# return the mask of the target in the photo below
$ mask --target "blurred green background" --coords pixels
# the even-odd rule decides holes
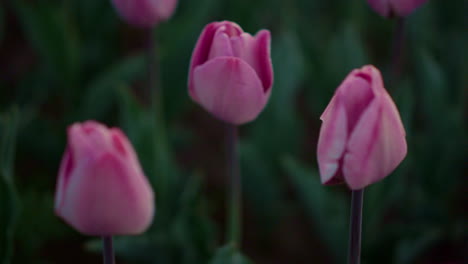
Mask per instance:
[[[204,25],[215,20],[233,20],[251,34],[265,27],[272,31],[272,56],[275,73],[275,82],[269,104],[256,121],[241,128],[241,160],[244,194],[242,254],[252,262],[262,264],[345,263],[348,234],[349,193],[344,186],[325,187],[320,185],[315,154],[320,124],[319,117],[337,87],[351,69],[372,63],[382,70],[389,91],[399,107],[407,132],[408,156],[393,174],[365,191],[362,264],[385,263],[458,264],[467,263],[468,241],[467,178],[468,166],[468,5],[464,0],[439,1],[431,0],[406,19],[406,38],[402,74],[398,81],[391,84],[391,44],[396,21],[381,18],[368,7],[365,0],[235,0],[181,0],[173,18],[159,26],[155,32],[160,62],[162,91],[162,116],[157,118],[147,99],[147,81],[146,50],[149,32],[124,24],[108,0],[43,0],[39,1],[9,0],[0,4],[0,263],[100,263],[99,239],[81,236],[53,214],[53,196],[59,163],[66,144],[66,127],[73,122],[94,119],[123,129],[134,144],[146,173],[157,192],[157,213],[152,228],[142,236],[115,238],[118,263],[184,264],[246,262],[246,258],[230,248],[219,249],[224,241],[226,183],[223,126],[189,99],[186,85],[190,56],[196,40]]]

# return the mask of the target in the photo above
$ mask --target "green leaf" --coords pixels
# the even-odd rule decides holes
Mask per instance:
[[[272,165],[252,143],[248,142],[242,142],[240,149],[242,185],[243,190],[246,194],[247,198],[254,208],[256,208],[255,213],[259,221],[263,223],[262,228],[267,230],[258,230],[259,236],[262,231],[267,231],[275,226],[279,222],[281,213],[285,205],[282,195],[283,195],[282,183],[279,178],[275,176],[275,169]]]
[[[218,249],[215,254],[213,258],[210,262],[210,264],[251,264],[254,262],[252,262],[246,257],[239,252],[237,250],[233,245],[230,244],[225,246]]]
[[[84,119],[94,118],[95,119],[101,119],[109,112],[111,107],[115,101],[116,92],[119,86],[123,84],[128,84],[142,77],[143,73],[145,73],[145,59],[143,55],[136,55],[124,59],[118,63],[106,69],[95,78],[88,86],[81,105],[81,112]]]
[[[318,173],[317,171],[307,168],[291,158],[285,158],[282,163],[290,179],[292,184],[299,196],[299,198],[306,210],[312,222],[316,224],[317,230],[320,234],[335,258],[336,263],[344,263],[346,255],[348,220],[348,211],[346,201],[341,193],[330,191],[331,187],[325,187],[321,185]]]
[[[62,11],[60,7],[46,3],[36,3],[21,1],[13,1],[15,10],[27,39],[33,46],[51,69],[59,80],[68,85],[75,85],[78,79],[79,63],[79,51],[78,38],[65,12]]]
[[[16,109],[0,117],[0,262],[3,264],[9,264],[12,256],[13,248],[13,238],[19,211],[19,203],[16,189],[14,183],[14,173],[13,169],[14,165],[16,138],[19,120],[19,114]]]

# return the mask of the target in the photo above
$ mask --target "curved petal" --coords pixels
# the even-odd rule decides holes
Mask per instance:
[[[226,33],[228,36],[235,35],[239,35],[243,32],[241,28],[236,24],[232,22],[226,21],[220,22],[213,22],[207,25],[203,30],[200,36],[197,41],[196,45],[192,53],[191,62],[190,61],[188,84],[189,91],[189,95],[196,101],[197,95],[193,91],[193,77],[194,69],[198,66],[203,64],[207,62],[210,52],[214,36],[218,29],[223,26],[226,27]]]
[[[340,164],[346,145],[348,135],[347,128],[347,120],[344,103],[340,95],[336,95],[333,99],[334,104],[329,108],[329,116],[323,122],[321,128],[318,143],[317,156],[322,184],[332,184],[341,182]]]
[[[344,177],[350,188],[354,190],[363,188],[382,179],[390,174],[401,162],[406,155],[407,150],[404,130],[398,113],[394,104],[389,96],[382,95],[376,98],[365,111],[356,126],[349,139],[346,152],[343,163],[343,171]]]
[[[271,36],[269,30],[260,30],[254,38],[249,33],[244,33],[237,37],[231,38],[232,45],[234,52],[234,56],[241,58],[249,64],[255,70],[263,84],[264,91],[266,92],[271,89],[273,82],[273,71],[270,53],[270,48]]]
[[[268,95],[264,93],[261,82],[253,68],[241,59],[234,57],[218,57],[194,69],[193,82],[193,89],[197,96],[194,100],[201,104],[205,109],[220,119],[237,125],[246,123],[256,118],[263,109],[268,99]]]
[[[149,0],[154,7],[155,5],[155,8],[161,21],[166,20],[170,18],[174,12],[177,6],[177,0],[169,0],[159,1]]]
[[[117,157],[113,154],[107,153],[100,158],[91,166],[84,166],[75,170],[74,174],[80,174],[80,177],[71,177],[69,185],[63,201],[64,205],[58,212],[61,217],[79,231],[84,234],[99,236],[106,235],[133,234],[138,234],[144,230],[150,225],[154,212],[153,194],[149,184],[144,176],[136,173]]]
[[[74,161],[72,152],[70,151],[68,146],[67,146],[60,165],[58,178],[56,186],[55,199],[55,204],[54,206],[56,210],[62,206],[63,196],[70,177],[75,166],[75,161]]]

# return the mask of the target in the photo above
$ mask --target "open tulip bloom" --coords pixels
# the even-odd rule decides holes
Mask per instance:
[[[266,30],[261,30],[254,36],[244,32],[237,24],[227,21],[214,22],[207,25],[200,36],[192,55],[189,72],[189,80],[188,87],[191,98],[209,112],[218,118],[226,122],[237,125],[243,124],[254,120],[264,108],[270,95],[273,82],[273,72],[270,54],[270,32]]]
[[[149,183],[142,170],[135,152],[131,144],[119,128],[108,128],[94,121],[88,121],[83,123],[75,123],[68,128],[68,144],[60,166],[55,196],[55,213],[78,231],[86,235],[101,236],[105,238],[104,248],[107,259],[106,263],[112,263],[111,240],[111,235],[131,235],[143,233],[152,222],[154,211],[154,195]]]
[[[353,70],[340,85],[321,117],[323,123],[320,131],[317,155],[322,184],[346,183],[352,191],[349,257],[349,264],[358,264],[360,256],[361,224],[364,187],[376,182],[386,177],[399,165],[406,155],[407,151],[404,128],[397,109],[394,103],[384,87],[382,77],[378,69],[372,66],[365,66],[360,69]]]

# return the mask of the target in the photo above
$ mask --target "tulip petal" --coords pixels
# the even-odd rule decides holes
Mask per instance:
[[[257,117],[267,102],[267,96],[263,91],[261,82],[253,68],[241,59],[234,57],[218,57],[194,69],[193,88],[198,97],[193,99],[200,103],[204,108],[222,120],[235,124],[240,124],[248,122]]]
[[[354,190],[361,189],[386,177],[396,168],[406,155],[407,149],[404,129],[396,107],[386,92],[381,94],[375,99],[364,112],[357,124],[349,139],[346,152],[343,163],[343,174],[350,188]]]
[[[216,32],[212,41],[212,42],[208,59],[212,59],[216,57],[223,56],[232,56],[234,55],[233,50],[231,46],[231,42],[229,37],[223,30],[223,28],[219,28]]]
[[[426,0],[394,0],[392,1],[391,2],[391,7],[394,12],[395,13],[399,16],[406,16],[412,13],[415,9],[419,7],[426,2],[428,1]]]
[[[143,175],[137,174],[123,162],[113,154],[107,153],[97,160],[93,167],[83,166],[77,169],[74,176],[70,178],[70,182],[65,194],[64,205],[59,212],[62,217],[79,231],[84,234],[103,236],[101,235],[137,234],[146,229],[151,222],[154,211],[152,192],[146,179]]]
[[[240,36],[231,38],[232,45],[234,52],[234,56],[241,58],[254,68],[259,77],[262,82],[263,86],[265,92],[268,92],[272,86],[273,80],[273,71],[270,54],[270,46],[271,36],[269,30],[260,30],[254,38],[250,34],[246,33],[241,34]]]
[[[346,114],[348,123],[348,134],[352,131],[363,112],[368,106],[374,97],[374,93],[371,86],[371,81],[370,76],[360,72],[353,71],[351,75],[345,79],[338,89],[338,91],[343,99],[346,110]]]
[[[75,161],[73,159],[73,153],[69,150],[68,146],[64,154],[60,165],[58,178],[56,187],[55,200],[55,206],[54,206],[56,210],[61,207],[63,199],[64,191],[71,175],[73,169],[75,165]]]
[[[340,95],[338,93],[334,98],[333,105],[327,107],[328,111],[327,118],[321,120],[323,121],[321,128],[318,142],[317,155],[322,184],[333,184],[341,182],[340,164],[346,145],[348,135],[347,128],[347,120],[344,102]]]

